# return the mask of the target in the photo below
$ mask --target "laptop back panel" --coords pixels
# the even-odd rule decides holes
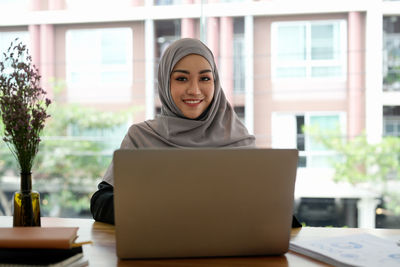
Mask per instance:
[[[183,150],[170,149],[155,150],[117,150],[114,155],[115,205],[115,214],[117,253],[119,258],[158,258],[181,257],[238,256],[261,255],[278,255],[287,252],[290,236],[293,206],[293,201],[298,152],[290,149],[192,149]]]

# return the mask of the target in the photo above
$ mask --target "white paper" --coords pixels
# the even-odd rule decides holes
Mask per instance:
[[[290,250],[306,255],[335,266],[371,266],[400,267],[400,246],[397,245],[395,241],[381,238],[370,234],[358,234],[356,235],[350,235],[339,237],[326,238],[313,240],[294,240],[290,242]]]

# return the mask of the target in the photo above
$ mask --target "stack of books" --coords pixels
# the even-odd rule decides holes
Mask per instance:
[[[90,241],[77,243],[76,241],[77,237],[78,227],[14,227],[10,228],[0,228],[0,266],[16,266],[55,266],[83,267],[88,265],[88,261],[83,252],[82,245],[90,243]]]

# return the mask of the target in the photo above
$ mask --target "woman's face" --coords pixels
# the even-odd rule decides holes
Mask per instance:
[[[185,117],[192,119],[198,118],[207,108],[212,101],[214,94],[214,80],[211,66],[205,58],[199,55],[191,54],[182,58],[173,68],[170,78],[170,88],[172,97],[177,107],[178,107]]]

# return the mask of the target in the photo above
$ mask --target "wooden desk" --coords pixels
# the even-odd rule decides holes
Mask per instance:
[[[243,257],[221,258],[180,259],[154,260],[140,260],[118,261],[115,250],[115,231],[114,226],[107,224],[96,222],[90,219],[43,218],[42,219],[42,226],[49,226],[53,227],[62,226],[74,226],[79,227],[79,240],[83,241],[88,240],[93,241],[93,245],[84,245],[84,254],[89,260],[89,265],[97,267],[130,266],[227,266],[293,266],[298,267],[329,266],[307,257],[291,252],[279,257]],[[292,231],[292,239],[309,239],[321,237],[337,236],[364,232],[373,234],[382,237],[395,235],[400,236],[400,230],[376,229],[342,228],[322,228],[307,227]],[[0,227],[12,227],[12,217],[8,216],[0,216]]]

